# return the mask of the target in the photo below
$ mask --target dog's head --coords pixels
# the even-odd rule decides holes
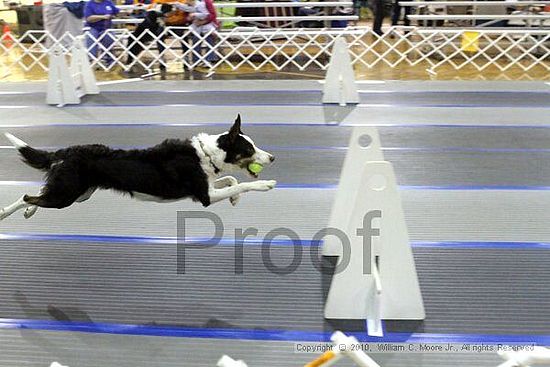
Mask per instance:
[[[222,134],[217,137],[217,147],[226,154],[223,159],[223,166],[229,170],[239,169],[246,170],[252,176],[256,178],[258,174],[252,172],[248,167],[250,163],[258,163],[265,166],[274,161],[274,155],[260,149],[256,146],[251,138],[241,132],[241,119],[239,113],[233,125],[228,132]]]

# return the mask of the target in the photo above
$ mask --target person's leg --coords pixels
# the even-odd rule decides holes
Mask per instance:
[[[157,44],[157,48],[159,56],[159,66],[161,71],[165,71],[166,69],[166,63],[164,59],[164,54],[163,54],[166,48],[166,38],[167,38],[166,34],[163,34],[164,30],[164,28],[160,29],[158,29],[156,35],[158,38]]]
[[[104,49],[102,50],[104,55],[103,60],[106,66],[109,68],[114,65],[114,48],[113,50],[114,39],[111,32],[109,30],[105,30],[102,34],[101,44],[103,45]]]
[[[97,48],[98,50],[97,41],[99,32],[94,28],[90,28],[88,32],[88,36],[86,40],[87,42],[87,48],[90,55],[91,57],[92,55],[91,61],[93,62],[94,60],[97,56]]]
[[[410,21],[409,16],[411,13],[412,7],[406,6],[404,8],[404,25],[406,26],[410,26]]]
[[[398,25],[399,20],[401,11],[401,7],[399,4],[399,0],[394,0],[392,10],[392,14],[391,25],[394,26]]]
[[[208,45],[206,49],[206,54],[205,58],[210,64],[214,64],[217,60],[218,58],[214,50],[215,46],[215,36],[212,32],[211,34],[207,36],[206,41],[207,45]]]
[[[151,12],[147,12],[145,16],[144,21],[138,25],[132,34],[128,41],[129,48],[126,63],[128,65],[134,62],[134,61],[144,49],[144,45],[146,45],[152,41],[152,37],[147,30],[154,32],[156,25],[157,27],[156,19],[155,15]]]
[[[381,35],[382,35],[382,31],[381,29],[383,21],[384,16],[383,11],[383,0],[373,0],[373,7],[374,17],[373,30],[376,34]]]
[[[181,56],[182,54],[181,60],[183,65],[183,69],[185,69],[189,62],[188,57],[188,52],[191,48],[190,45],[191,41],[190,36],[189,37],[186,29],[175,29],[174,32],[179,38],[180,39],[181,51]]]
[[[201,50],[202,42],[201,42],[199,37],[199,33],[194,33],[192,34],[193,52],[192,59],[194,65],[198,60],[199,62],[199,58],[202,54]]]

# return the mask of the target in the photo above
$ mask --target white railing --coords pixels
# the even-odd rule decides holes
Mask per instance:
[[[232,2],[214,2],[214,7],[219,9],[220,8],[250,8],[283,7],[334,7],[353,6],[353,2],[349,1],[330,1],[322,2],[318,1],[298,2],[292,2],[244,2],[240,3]],[[147,8],[149,5],[118,5],[117,7],[122,10],[130,10]]]
[[[504,14],[500,15],[496,14],[478,14],[474,15],[460,14],[449,15],[445,14],[415,15],[409,15],[409,18],[413,20],[484,20],[488,19],[503,20],[550,20],[550,13],[546,14]]]
[[[399,1],[399,5],[409,7],[420,9],[428,9],[428,14],[407,15],[409,19],[419,21],[450,21],[454,22],[466,21],[471,22],[471,26],[482,27],[487,27],[504,20],[508,21],[510,26],[513,21],[515,26],[526,27],[536,26],[541,27],[547,26],[550,19],[550,12],[541,12],[538,8],[548,5],[550,2],[540,0],[536,1],[500,0],[483,0],[467,1],[463,0],[457,1],[420,1]],[[449,7],[461,7],[462,14],[458,14],[446,13]],[[506,8],[515,7],[525,9],[521,11],[515,11],[511,14],[507,14]],[[463,26],[463,24],[455,24],[455,26]]]
[[[208,69],[229,71],[243,68],[254,71],[325,70],[328,65],[333,44],[337,37],[344,36],[350,48],[351,60],[356,67],[369,69],[375,67],[396,68],[400,67],[418,68],[435,74],[443,65],[446,73],[466,69],[479,71],[492,70],[505,71],[516,68],[522,72],[538,69],[547,74],[550,69],[550,32],[539,30],[502,30],[480,29],[460,30],[456,29],[392,28],[381,38],[365,27],[339,29],[269,29],[235,30],[198,35],[185,28],[168,28],[159,37],[147,32],[155,41],[148,43],[141,42],[145,34],[136,39],[128,30],[112,30],[102,37],[112,37],[114,41],[111,47],[105,48],[101,43],[101,39],[95,41],[99,47],[99,54],[91,57],[92,66],[105,70],[118,66],[127,71],[137,65],[149,71],[160,65],[165,66],[176,63],[190,69],[203,65]],[[0,77],[17,67],[27,71],[35,68],[48,71],[48,49],[45,44],[62,44],[73,36],[66,34],[63,39],[54,39],[46,31],[30,31],[10,42],[0,37]],[[126,63],[129,51],[136,44],[144,51],[135,56],[130,63]],[[109,56],[115,61],[110,65],[104,65],[101,60]],[[217,40],[212,44],[204,41],[211,35]],[[159,53],[157,45],[165,49]]]
[[[527,6],[538,5],[542,6],[550,4],[550,1],[538,1],[509,0],[478,0],[466,1],[462,0],[458,1],[448,0],[450,1],[399,1],[399,5],[404,6],[420,7],[427,6],[445,6],[443,7],[452,6],[503,6],[507,7],[514,6]]]
[[[254,22],[269,21],[273,22],[278,21],[284,21],[294,23],[305,21],[330,21],[334,20],[357,21],[359,16],[339,15],[312,15],[310,16],[225,16],[217,18],[221,22]],[[131,18],[112,19],[113,24],[138,24],[144,21],[143,19]]]
[[[277,28],[281,28],[295,24],[304,21],[324,21],[326,26],[330,26],[330,21],[359,21],[358,15],[347,15],[331,14],[331,10],[335,8],[351,8],[354,2],[348,1],[328,1],[324,2],[318,1],[304,2],[278,1],[276,2],[251,2],[247,3],[225,2],[215,2],[214,6],[222,11],[217,18],[221,23],[228,22],[248,22],[261,27],[267,27],[274,22]],[[228,16],[223,14],[223,8],[263,8],[268,15],[256,16]],[[286,14],[286,10],[290,8],[305,8],[303,7],[313,8],[311,7],[319,8],[319,13],[303,16]],[[117,7],[124,12],[130,12],[134,10],[152,10],[151,5],[121,5]],[[144,19],[133,18],[119,18],[112,21],[116,24],[140,24]],[[282,9],[283,14],[269,15],[270,10]],[[258,22],[272,22],[265,25]],[[282,25],[278,22],[288,22]],[[159,5],[156,6],[158,11]]]

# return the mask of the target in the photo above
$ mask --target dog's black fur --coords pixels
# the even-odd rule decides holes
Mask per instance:
[[[115,149],[100,144],[74,146],[54,152],[49,152],[25,146],[18,149],[26,163],[35,168],[46,171],[46,183],[39,196],[25,195],[24,201],[30,204],[48,208],[63,208],[69,206],[90,189],[110,189],[129,194],[140,193],[153,196],[163,200],[172,200],[188,198],[198,201],[204,206],[210,205],[208,176],[201,166],[201,160],[191,140],[167,139],[160,144],[150,148],[129,150]],[[255,151],[251,143],[241,136],[240,115],[228,133],[221,135],[218,139],[218,147],[226,152],[225,162],[242,167],[247,165]]]

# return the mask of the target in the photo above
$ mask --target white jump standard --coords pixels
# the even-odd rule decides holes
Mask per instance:
[[[67,104],[79,104],[81,96],[101,93],[90,65],[86,48],[83,43],[83,36],[75,38],[71,51],[72,55],[70,69],[67,65],[63,50],[61,45],[57,44],[50,49],[49,56],[49,67],[46,104],[55,105],[61,107]]]
[[[323,256],[339,256],[339,263],[346,262],[336,268],[325,306],[325,317],[329,319],[367,319],[368,334],[372,336],[383,336],[381,319],[400,320],[423,320],[425,316],[424,307],[400,197],[393,168],[390,162],[384,161],[380,148],[380,140],[375,127],[361,126],[354,128],[341,175],[340,181],[329,223],[329,227],[338,229],[344,233],[348,243],[340,243],[336,240],[327,238],[323,245]]]

